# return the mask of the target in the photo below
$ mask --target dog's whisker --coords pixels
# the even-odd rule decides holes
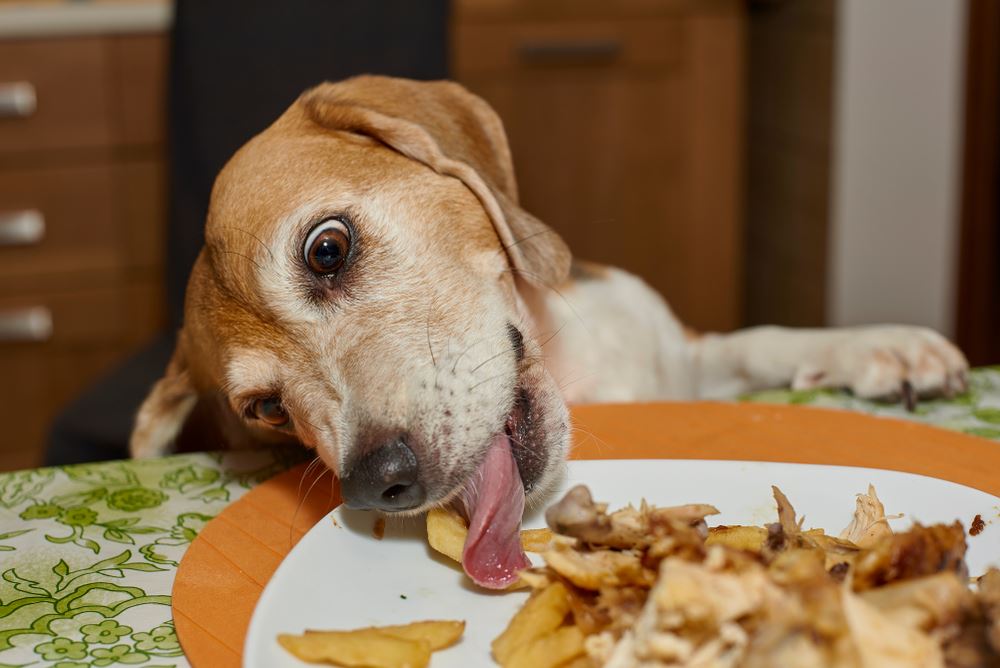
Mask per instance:
[[[317,431],[327,433],[325,432],[329,432],[329,428],[319,426],[313,423],[301,416],[295,416],[294,420],[304,423],[312,428]]]
[[[451,371],[455,374],[458,364],[464,356],[470,352],[474,347],[495,339],[506,335],[499,334],[481,338],[471,344],[456,358]]]
[[[603,439],[599,437],[592,431],[586,427],[571,423],[570,428],[571,433],[578,433],[583,434],[587,437],[592,439],[604,448],[609,448],[612,446]],[[571,448],[576,446],[576,439],[574,439],[574,443],[571,444]]]
[[[499,358],[503,355],[509,351],[505,349],[487,358],[471,369],[469,372],[473,374],[486,364]]]
[[[588,431],[580,430],[589,438],[593,439],[600,451],[603,452],[611,450],[611,446],[607,442]],[[570,446],[570,452],[577,450],[584,445],[587,441],[574,439]]]
[[[593,334],[587,326],[585,322],[571,302],[558,289],[542,279],[538,274],[522,269],[509,267],[503,271],[508,271],[514,274],[519,273],[533,278],[541,285],[554,292],[567,306],[580,323],[586,332],[593,338]]]
[[[319,481],[328,473],[333,473],[330,469],[326,468],[319,473],[307,490],[304,496],[300,498],[293,514],[289,529],[289,545],[292,546],[293,533],[296,519],[300,510]]]
[[[248,256],[238,252],[225,249],[217,249],[219,252],[236,256],[242,258],[246,260],[255,266],[259,271],[264,272],[263,267],[252,258]]]
[[[303,486],[315,467],[322,462],[321,461],[320,457],[316,456],[309,462],[303,471],[299,481],[296,495],[298,499],[302,499],[302,494]],[[292,527],[290,524],[289,531],[289,544],[291,544],[292,536]],[[293,520],[292,524],[294,524],[295,515],[293,515]],[[295,512],[298,513],[298,506]],[[299,505],[303,502],[300,500]]]
[[[483,384],[489,382],[512,375],[517,376],[517,371],[515,368],[514,370],[505,372],[500,374],[486,378],[476,383],[469,387],[469,391],[471,391]]]
[[[587,373],[572,379],[573,373],[572,372],[556,382],[560,392],[564,390],[568,387],[574,384],[598,375],[596,372],[591,372]]]
[[[545,344],[546,345],[554,339],[557,335],[561,333],[568,323],[564,322],[554,332],[547,336],[544,340],[539,343],[539,347],[544,348]]]
[[[544,234],[556,234],[552,229],[542,229],[516,240],[508,245],[501,245],[501,249],[496,252],[500,253],[504,253],[520,244],[531,240]]]
[[[272,261],[275,259],[271,248],[264,243],[259,237],[248,230],[234,225],[220,225],[219,227],[226,229],[233,229],[248,235],[266,250]]]
[[[433,365],[436,369],[437,365],[436,360],[431,340],[430,327],[431,317],[434,297],[432,296],[428,303],[426,322],[426,335],[427,343]]]
[[[303,471],[302,475],[300,478],[298,490],[296,495],[301,495],[302,490],[302,486],[306,477],[308,476],[312,468],[316,465],[321,461],[319,456],[315,456],[310,462]]]

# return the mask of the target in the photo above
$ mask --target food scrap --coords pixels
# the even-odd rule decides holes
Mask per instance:
[[[423,621],[402,625],[363,628],[347,631],[323,631],[307,630],[303,635],[279,634],[278,641],[285,649],[301,660],[316,663],[324,663],[351,668],[359,667],[372,668],[423,668],[429,664],[432,652],[452,646],[461,638],[465,627],[465,621]]]
[[[991,569],[972,590],[967,585],[965,533],[960,523],[913,527],[895,534],[873,487],[858,497],[853,521],[836,537],[818,529],[804,529],[791,503],[778,488],[773,488],[779,520],[764,527],[739,526],[708,527],[706,519],[718,511],[702,503],[662,509],[646,504],[609,513],[606,504],[594,502],[587,487],[577,486],[547,512],[546,519],[556,535],[542,555],[546,566],[522,572],[522,578],[535,592],[492,645],[493,656],[501,666],[597,668],[822,666],[861,668],[880,666],[1000,666],[1000,570]]]
[[[972,537],[980,534],[984,529],[986,525],[981,515],[977,514],[974,518],[970,526],[969,533]]]

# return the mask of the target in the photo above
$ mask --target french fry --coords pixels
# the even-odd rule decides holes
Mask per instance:
[[[720,544],[731,548],[745,550],[757,553],[761,551],[767,536],[767,530],[758,526],[721,526],[709,528],[709,534],[705,542],[706,545]]]
[[[353,631],[332,631],[302,635],[280,634],[277,640],[284,648],[301,660],[316,663],[331,663],[349,668],[363,667],[370,668],[425,668],[430,660],[431,651],[429,643],[424,640],[409,640],[383,633],[376,629],[369,628]]]
[[[530,529],[521,531],[521,541],[523,549],[527,552],[541,553],[548,549],[553,538],[553,532],[546,527],[541,529]]]
[[[648,586],[653,576],[645,571],[638,556],[629,552],[621,552],[610,550],[601,550],[590,552],[580,552],[567,545],[556,544],[554,548],[547,551],[542,555],[548,567],[555,571],[579,588],[597,592],[603,587],[615,587],[634,584]]]
[[[427,514],[426,523],[428,542],[433,549],[455,561],[460,563],[468,530],[464,521],[458,514],[448,510],[439,508],[430,510]]]
[[[525,645],[557,629],[562,623],[569,611],[569,603],[568,592],[562,583],[557,582],[534,594],[514,616],[502,634],[495,639],[491,645],[493,655],[501,665],[506,665],[516,651]]]
[[[424,641],[428,644],[431,651],[437,651],[451,646],[459,640],[465,630],[465,622],[448,620],[442,621],[420,621],[402,625],[394,625],[378,627],[368,627],[357,631],[371,631],[411,641]],[[314,636],[345,633],[340,631],[306,630],[305,635]]]
[[[503,668],[553,668],[557,666],[561,666],[585,653],[584,640],[584,635],[580,629],[574,626],[567,626],[558,629],[551,633],[537,638],[531,642],[518,648],[510,657],[508,661],[502,663]]]
[[[455,512],[439,508],[428,511],[426,522],[426,526],[429,544],[433,549],[457,562],[461,562],[462,554],[466,537],[468,532],[466,524],[463,518]],[[521,531],[521,541],[524,551],[539,553],[548,549],[553,538],[553,533],[549,528],[525,530]]]

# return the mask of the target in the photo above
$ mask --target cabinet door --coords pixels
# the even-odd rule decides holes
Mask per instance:
[[[640,275],[666,297],[681,318],[698,328],[727,329],[737,326],[740,318],[740,188],[742,96],[740,69],[742,20],[737,3],[713,3],[700,13],[693,9],[664,16],[609,20],[460,20],[455,24],[453,56],[455,77],[493,105],[503,120],[509,136],[523,206],[555,228],[566,239],[576,256],[620,266]]]
[[[0,470],[37,465],[40,460],[50,420],[62,406],[125,354],[132,352],[162,329],[163,309],[159,282],[152,280],[137,280],[127,286],[107,285],[73,285],[59,291],[42,291],[15,296],[0,296],[0,402],[16,415],[16,419],[8,420],[0,434]]]

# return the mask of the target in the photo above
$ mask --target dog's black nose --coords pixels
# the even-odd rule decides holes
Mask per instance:
[[[341,491],[344,502],[351,509],[374,509],[391,512],[415,508],[425,501],[426,493],[418,478],[418,463],[414,452],[400,437],[364,455],[352,466],[341,480]]]

